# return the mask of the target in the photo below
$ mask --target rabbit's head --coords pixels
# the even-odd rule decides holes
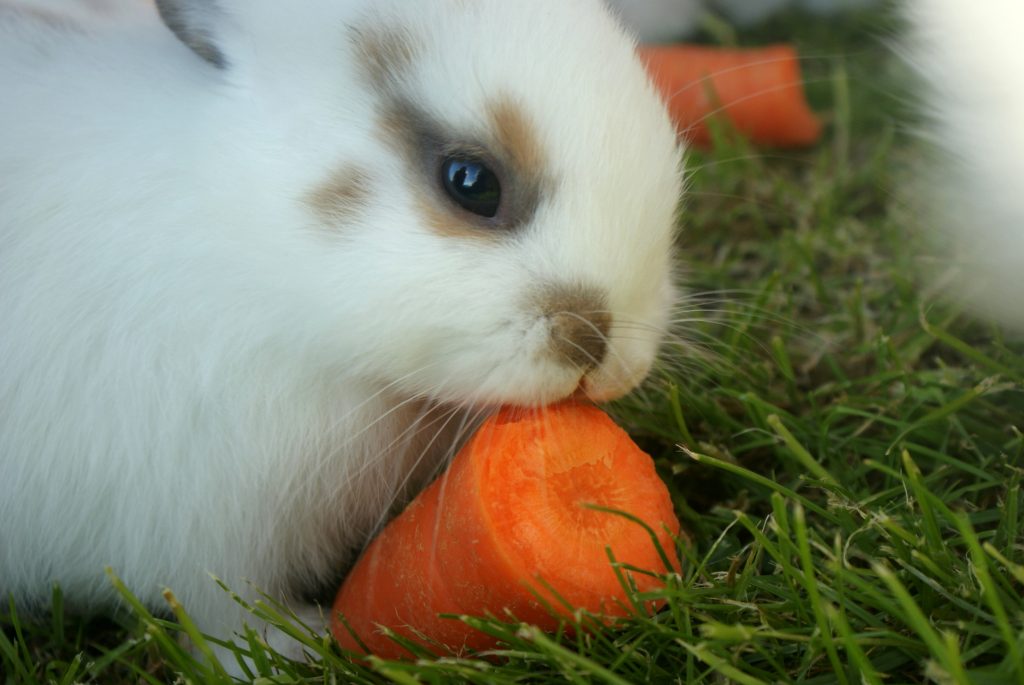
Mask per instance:
[[[246,0],[157,0],[165,22],[192,51],[196,70],[206,70],[227,98],[245,102],[234,124],[258,142],[265,160],[240,176],[274,170],[281,178],[263,182],[273,195],[286,197],[293,217],[272,229],[301,242],[305,261],[300,278],[316,285],[314,334],[339,355],[337,364],[402,393],[462,404],[545,404],[580,392],[600,402],[633,389],[648,373],[665,330],[673,300],[673,244],[681,184],[681,153],[673,125],[635,53],[635,44],[597,0],[393,0],[369,2]]]

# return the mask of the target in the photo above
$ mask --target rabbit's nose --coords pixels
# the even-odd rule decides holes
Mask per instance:
[[[558,360],[584,371],[601,366],[608,351],[608,339],[613,317],[608,310],[604,293],[598,289],[579,285],[548,287],[540,299],[541,314],[549,321],[549,349]]]
[[[566,362],[583,370],[587,370],[598,367],[602,364],[608,349],[608,335],[611,317],[605,312],[558,312],[551,317],[551,345],[555,353]]]

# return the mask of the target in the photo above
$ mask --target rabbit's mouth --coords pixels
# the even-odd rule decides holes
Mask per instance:
[[[657,322],[630,325],[628,316],[616,317],[602,288],[573,283],[568,285],[537,286],[531,293],[500,315],[489,312],[493,321],[469,333],[459,329],[431,327],[428,335],[404,338],[420,341],[409,346],[405,357],[417,364],[406,377],[410,384],[401,383],[406,394],[424,396],[441,403],[476,410],[501,406],[541,407],[569,399],[603,403],[627,394],[643,381],[652,366],[663,334]]]
[[[547,330],[547,355],[552,363],[574,374],[575,385],[555,400],[572,398],[598,402],[606,402],[620,397],[635,388],[647,375],[653,362],[660,334],[623,336],[616,328],[616,317],[608,303],[609,298],[603,289],[579,284],[550,285],[534,294],[533,306]]]

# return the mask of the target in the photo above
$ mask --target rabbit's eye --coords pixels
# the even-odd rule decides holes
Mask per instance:
[[[476,159],[465,157],[447,157],[442,164],[442,182],[447,193],[456,203],[469,212],[487,218],[492,218],[497,214],[501,197],[501,187],[497,175],[484,163]]]

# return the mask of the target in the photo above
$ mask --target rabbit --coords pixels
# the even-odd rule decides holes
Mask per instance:
[[[0,4],[0,434],[0,593],[28,612],[46,608],[54,582],[76,612],[115,612],[120,604],[104,571],[108,565],[151,610],[166,609],[162,591],[170,587],[202,632],[229,639],[246,625],[279,639],[213,582],[214,575],[247,601],[264,591],[322,629],[324,616],[316,604],[382,522],[434,475],[479,418],[500,405],[543,406],[570,398],[604,403],[640,385],[655,361],[678,296],[674,248],[683,183],[682,146],[663,103],[636,56],[634,39],[598,0],[160,0],[109,22],[61,17],[25,4]]]
[[[933,234],[943,253],[960,266],[950,283],[957,299],[980,318],[1000,324],[1016,334],[1024,333],[1024,197],[1020,180],[1024,175],[1024,76],[1024,56],[1019,49],[1019,36],[1024,27],[1024,6],[1017,0],[991,0],[982,4],[955,0],[908,0],[904,8],[909,30],[896,48],[917,73],[923,86],[918,94],[925,122],[917,131],[932,144],[939,157],[928,160],[932,173],[923,174],[924,181],[911,191],[913,203],[926,208],[924,224],[937,227]]]

